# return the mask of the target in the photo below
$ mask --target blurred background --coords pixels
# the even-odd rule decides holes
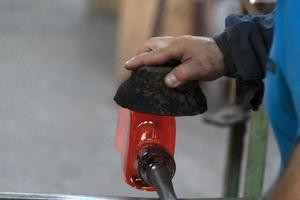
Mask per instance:
[[[143,42],[151,36],[192,34],[210,36],[223,30],[225,17],[231,13],[240,13],[245,11],[244,4],[237,0],[204,0],[200,1],[186,0],[165,0],[163,5],[157,0],[0,0],[0,173],[0,184],[1,192],[30,192],[97,195],[144,196],[156,197],[154,193],[141,192],[131,188],[123,182],[121,160],[115,149],[115,132],[117,121],[118,108],[112,100],[118,84],[128,76],[128,72],[123,69],[123,63],[134,54]],[[201,116],[177,118],[177,139],[176,154],[177,170],[174,180],[175,188],[179,197],[222,197],[224,171],[228,141],[229,128],[217,127],[204,123]],[[227,87],[228,79],[222,79],[213,83],[203,85],[208,96],[210,112],[216,110],[229,102]],[[266,172],[264,178],[264,191],[266,191],[275,180],[279,169],[279,157],[277,147],[272,134],[269,134],[266,164]]]

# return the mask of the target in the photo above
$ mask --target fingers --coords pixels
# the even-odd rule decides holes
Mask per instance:
[[[180,60],[182,55],[178,48],[177,49],[175,45],[170,45],[170,46],[163,48],[140,54],[134,57],[125,63],[125,67],[128,69],[132,69],[136,68],[140,66],[149,65],[158,65],[166,63],[171,60]]]
[[[181,64],[172,70],[165,78],[165,83],[168,87],[173,88],[180,86],[191,80],[195,80],[199,78],[201,75],[199,72],[199,68],[201,68],[200,66],[193,62],[186,62]]]
[[[176,38],[174,37],[169,36],[165,36],[163,37],[154,37],[147,40],[139,50],[137,53],[137,55],[143,53],[151,51],[169,46],[171,42]]]
[[[143,45],[138,51],[136,55],[143,54],[141,53],[149,52],[155,49],[153,48],[152,47]]]

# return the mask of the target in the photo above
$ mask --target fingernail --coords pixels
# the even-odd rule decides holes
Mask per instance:
[[[177,78],[174,74],[168,74],[165,78],[165,82],[168,86],[173,87],[175,87],[180,84],[180,83]]]
[[[132,65],[132,61],[136,58],[134,57],[125,62],[125,66],[128,67],[130,67]]]

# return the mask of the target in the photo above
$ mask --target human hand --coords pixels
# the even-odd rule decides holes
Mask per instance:
[[[212,38],[191,36],[181,36],[179,37],[155,37],[146,41],[136,56],[132,58],[125,63],[125,67],[131,70],[146,65],[161,65],[175,60],[180,62],[181,64],[174,68],[165,78],[165,82],[168,87],[175,88],[189,81],[194,80],[209,81],[214,80],[224,75],[225,72],[224,67],[223,55],[215,42]]]

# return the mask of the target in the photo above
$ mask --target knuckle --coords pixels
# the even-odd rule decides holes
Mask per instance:
[[[149,40],[148,38],[144,44],[144,46],[148,46],[151,45],[152,41],[153,43],[153,38],[149,38]]]
[[[180,44],[181,42],[180,38],[176,37],[171,43],[172,46],[175,46]]]
[[[194,37],[190,35],[181,35],[183,36],[179,36],[178,39],[177,37],[178,41],[183,42],[185,42],[190,40]]]
[[[173,42],[172,42],[175,49],[177,46],[177,50],[182,50],[186,49],[186,46],[188,46],[193,36],[189,35],[185,35],[177,37],[176,36],[176,40],[175,38]]]
[[[150,52],[149,53],[150,56],[158,56],[162,51],[162,49],[157,49],[153,50]]]
[[[172,36],[159,36],[161,37],[156,37],[157,39],[162,40],[171,40],[175,38]]]
[[[199,71],[198,69],[199,73],[198,77],[199,76],[203,78],[208,77],[209,76],[211,71],[210,67],[208,67],[204,65],[205,66],[201,65],[203,66],[199,67]]]
[[[143,44],[146,46],[151,47],[158,39],[159,41],[159,37],[153,37],[148,39],[147,39],[145,43]]]
[[[160,38],[158,37],[152,37],[147,40],[150,42],[152,42],[157,40],[158,39]]]
[[[186,40],[186,39],[190,39],[194,36],[190,35],[184,35],[180,36],[181,39]]]
[[[156,42],[160,40],[163,40],[165,38],[163,37],[152,37],[150,38],[145,42],[150,45],[151,45],[151,44]]]
[[[181,41],[177,39],[176,39],[173,41],[172,42],[170,46],[170,50],[175,53],[176,52],[180,52],[182,48],[183,44],[182,41]]]
[[[183,67],[179,67],[175,69],[175,72],[174,72],[179,80],[180,81],[185,81],[189,79],[189,73],[187,68],[185,67],[187,66],[181,66]]]

